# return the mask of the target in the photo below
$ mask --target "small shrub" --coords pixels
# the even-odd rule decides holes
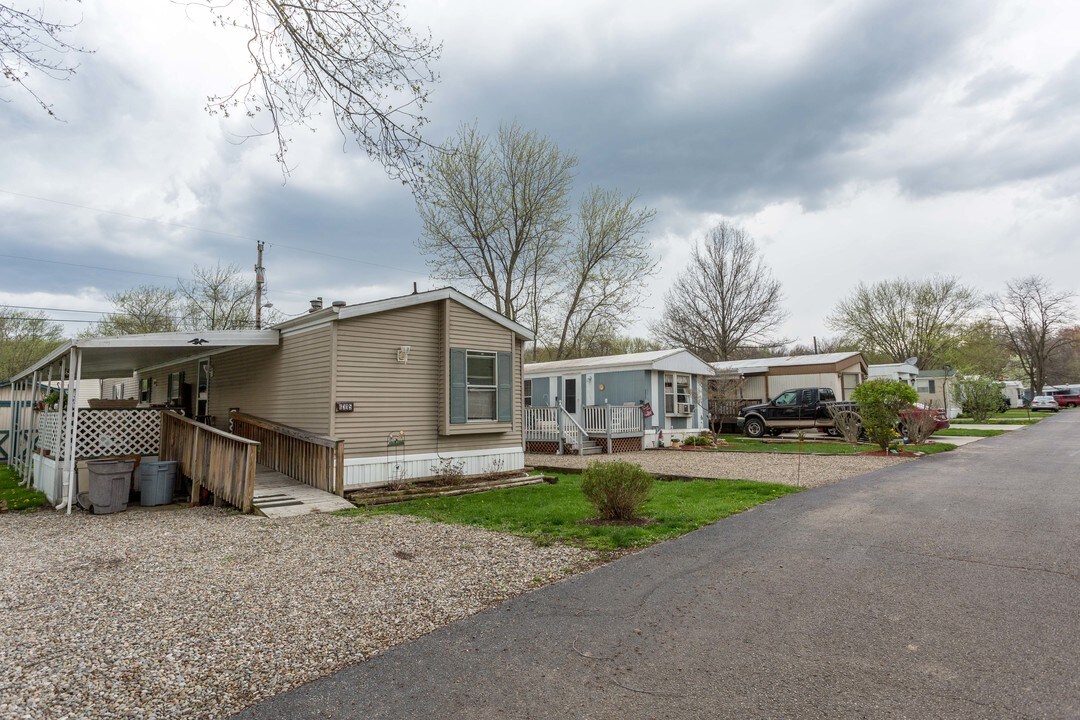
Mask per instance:
[[[689,436],[683,440],[683,444],[688,446],[711,447],[713,443],[711,439],[704,436]]]
[[[499,458],[491,460],[491,463],[483,475],[482,479],[487,480],[495,480],[501,478],[504,472],[504,461]]]
[[[988,379],[978,378],[965,378],[957,381],[957,390],[961,400],[963,414],[970,417],[977,423],[985,422],[993,413],[999,410],[1003,402],[1003,397],[1001,393],[1002,384]]]
[[[924,409],[914,408],[905,415],[903,423],[904,430],[910,442],[914,444],[922,444],[932,435],[937,426],[936,413],[931,405]]]
[[[849,410],[843,409],[839,409],[834,405],[828,405],[827,409],[834,421],[835,430],[843,437],[846,442],[854,444],[859,442],[859,439],[862,433],[862,419],[859,413]]]
[[[864,429],[870,440],[884,451],[888,451],[892,442],[899,436],[896,430],[901,410],[909,407],[918,400],[918,394],[915,389],[903,381],[883,379],[876,379],[865,382],[854,389],[853,398],[858,405]]]
[[[585,496],[597,510],[601,520],[631,520],[638,516],[641,508],[647,500],[653,484],[653,477],[636,464],[622,461],[603,462],[595,461],[588,465],[583,473],[581,487]]]
[[[455,486],[464,483],[464,461],[454,462],[452,458],[442,458],[438,464],[431,467],[431,471],[434,477],[434,484],[441,486]]]

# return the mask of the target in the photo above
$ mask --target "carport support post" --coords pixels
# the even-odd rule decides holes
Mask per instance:
[[[28,398],[29,408],[29,415],[26,447],[23,450],[23,465],[24,469],[22,485],[29,487],[33,472],[33,451],[36,426],[35,422],[37,414],[35,401],[37,394],[39,371],[35,370],[32,376],[30,393]]]
[[[60,503],[58,510],[66,504],[67,514],[71,513],[73,497],[77,488],[78,480],[75,458],[76,450],[78,416],[77,409],[79,382],[81,378],[81,350],[73,347],[70,352],[69,359],[72,370],[69,374],[69,386],[67,416],[67,436],[65,446],[65,463],[67,467],[69,485],[66,503]]]
[[[16,400],[16,383],[12,381],[11,388],[11,415],[9,420],[8,449],[8,454],[7,458],[10,465],[14,467],[16,461],[15,456],[16,411],[17,407]]]
[[[21,404],[22,379],[18,379],[12,383],[12,426],[10,452],[9,454],[11,466],[19,470],[19,439]]]
[[[66,427],[63,422],[57,423],[56,441],[57,447],[52,448],[55,452],[54,461],[54,477],[53,488],[59,487],[62,492],[62,460],[64,456],[64,439]],[[67,367],[67,357],[61,359],[57,408],[58,415],[62,412],[62,408],[66,408],[64,401],[66,389],[65,384],[66,379],[65,375]]]

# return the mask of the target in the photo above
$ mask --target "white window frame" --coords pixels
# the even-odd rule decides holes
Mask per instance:
[[[466,385],[466,422],[494,422],[498,420],[498,353],[491,351],[476,351],[466,349],[466,365],[465,369]],[[469,377],[469,360],[474,357],[480,357],[491,358],[493,385],[471,384]],[[492,403],[492,415],[488,417],[473,417],[470,413],[471,405],[469,401],[470,396],[474,390],[477,391],[490,392],[494,399]]]
[[[694,405],[692,394],[692,376],[684,373],[664,373],[665,413],[675,416],[689,416],[693,414]],[[679,393],[680,379],[685,379],[685,392]],[[688,412],[677,412],[681,404],[689,408]]]

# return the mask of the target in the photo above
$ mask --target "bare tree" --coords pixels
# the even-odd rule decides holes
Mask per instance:
[[[254,280],[247,280],[236,265],[222,266],[218,264],[212,267],[194,266],[190,280],[178,280],[178,293],[180,301],[184,308],[184,325],[191,330],[225,330],[254,328],[254,309],[255,287]]]
[[[930,279],[918,281],[903,279],[888,280],[870,285],[861,282],[851,296],[841,301],[827,320],[827,324],[844,335],[845,339],[872,355],[877,354],[896,363],[911,357],[919,358],[921,367],[934,367],[946,361],[949,351],[956,347],[964,323],[979,304],[979,296],[974,290],[961,284],[956,277],[935,276]]]
[[[696,246],[687,269],[681,274],[667,294],[662,319],[651,325],[651,331],[666,344],[684,347],[708,361],[726,360],[747,347],[775,347],[786,342],[774,337],[775,326],[788,316],[781,305],[783,297],[780,283],[775,280],[759,253],[755,243],[746,231],[726,222],[722,222],[709,231],[704,243]]]
[[[291,141],[287,134],[289,127],[307,126],[323,104],[328,104],[343,136],[351,138],[394,177],[415,185],[419,183],[423,152],[427,148],[419,133],[427,121],[422,112],[437,76],[430,67],[442,50],[429,36],[417,36],[404,21],[397,0],[240,0],[231,3],[214,0],[189,0],[185,5],[207,10],[216,25],[227,31],[239,29],[247,35],[246,47],[253,72],[228,93],[209,97],[206,109],[211,115],[241,113],[251,118],[268,117],[267,127],[254,135],[273,135],[277,143],[276,156],[285,174],[289,173],[285,157]],[[70,77],[77,67],[66,54],[80,50],[63,39],[75,25],[47,20],[43,10],[21,11],[0,3],[0,61],[4,78],[25,89],[50,116],[53,109],[29,87],[33,76]]]
[[[122,335],[179,331],[183,323],[182,310],[177,289],[145,285],[107,295],[108,300],[114,305],[115,311],[107,315],[88,332],[92,335]]]
[[[1048,363],[1046,373],[1047,383],[1052,385],[1057,384],[1074,383],[1080,380],[1080,326],[1074,326],[1065,329],[1060,332],[1062,336],[1058,351],[1052,354]]]
[[[38,77],[60,80],[67,79],[74,75],[78,67],[73,55],[87,51],[66,41],[65,36],[75,29],[77,24],[50,19],[43,7],[22,10],[0,1],[0,77],[25,92],[50,116],[57,117],[51,106],[32,88],[32,82]]]
[[[746,381],[742,375],[734,374],[724,374],[713,378],[709,378],[706,384],[706,394],[708,405],[710,428],[715,432],[721,432],[724,425],[735,425],[739,411],[746,403],[740,397],[742,388]]]
[[[1033,393],[1039,394],[1046,383],[1048,365],[1054,354],[1072,342],[1072,334],[1063,332],[1075,320],[1071,293],[1055,290],[1046,279],[1040,276],[1029,276],[1009,281],[1003,294],[990,296],[988,300],[996,321],[1011,349],[1018,357]]]
[[[790,347],[782,350],[781,355],[796,356],[853,351],[859,351],[858,347],[841,337],[821,337],[812,339],[811,344],[805,344],[797,343]]]
[[[581,199],[575,235],[561,269],[566,277],[558,305],[561,326],[554,360],[578,356],[582,348],[602,338],[609,338],[627,325],[643,281],[655,272],[656,262],[651,255],[651,245],[645,237],[645,230],[655,215],[654,210],[634,208],[636,198],[594,187]]]
[[[7,307],[0,307],[0,381],[9,379],[58,346],[63,341],[63,332],[61,326],[52,322],[42,313],[30,313]]]
[[[426,254],[434,276],[463,284],[478,298],[491,302],[499,313],[511,319],[538,315],[544,290],[555,273],[569,219],[566,205],[576,158],[563,152],[550,140],[515,125],[501,127],[494,141],[480,134],[475,126],[462,126],[457,138],[435,157],[428,171],[428,193],[417,201],[424,228],[423,236],[418,242],[419,249]]]

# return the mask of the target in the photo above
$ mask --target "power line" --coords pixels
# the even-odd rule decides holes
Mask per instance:
[[[0,257],[53,264],[112,272],[155,277],[177,280],[176,276],[158,274],[136,271],[132,271],[84,264],[74,263],[22,256],[6,254],[0,254]]]
[[[19,305],[3,303],[0,303],[0,307],[14,308],[31,310],[69,312],[80,313],[109,314],[118,314],[114,311],[102,311],[66,308],[44,307]]]

